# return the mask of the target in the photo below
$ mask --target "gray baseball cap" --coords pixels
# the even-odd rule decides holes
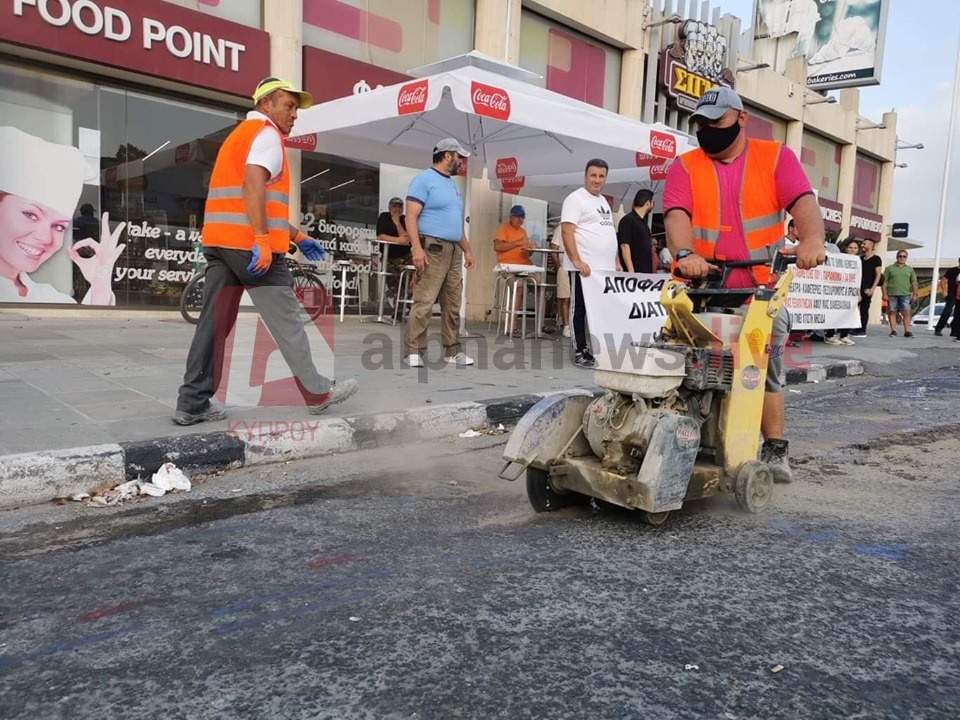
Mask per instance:
[[[706,91],[701,97],[692,116],[694,118],[701,117],[710,120],[716,120],[722,117],[728,110],[733,109],[740,111],[744,109],[743,104],[738,94],[729,87],[719,86]]]
[[[433,150],[434,153],[452,151],[463,157],[468,157],[472,154],[464,148],[455,138],[444,138],[437,143]]]

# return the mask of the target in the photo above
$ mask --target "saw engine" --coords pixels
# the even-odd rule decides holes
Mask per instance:
[[[648,450],[655,430],[661,422],[673,416],[691,417],[700,429],[699,445],[702,453],[713,454],[717,445],[720,394],[714,391],[730,390],[733,372],[733,356],[729,351],[674,345],[661,345],[642,348],[653,362],[644,362],[631,372],[596,370],[596,382],[607,392],[589,404],[583,416],[583,431],[593,453],[600,459],[602,468],[621,475],[636,475]]]

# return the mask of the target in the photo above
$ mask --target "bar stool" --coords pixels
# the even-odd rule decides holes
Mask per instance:
[[[495,285],[495,293],[491,316],[495,311],[498,324],[498,338],[502,334],[512,337],[518,318],[521,325],[521,337],[527,337],[527,318],[532,315],[535,325],[535,336],[540,337],[540,324],[542,320],[542,296],[540,279],[545,272],[542,267],[534,265],[499,264],[493,269],[498,273]],[[517,310],[516,305],[517,293],[524,291],[524,305]],[[531,311],[527,309],[527,299],[532,295],[535,308]]]
[[[355,295],[347,292],[347,273],[353,261],[347,260],[340,260],[335,263],[335,269],[340,271],[340,284],[339,293],[333,293],[332,297],[340,301],[340,322],[344,322],[344,313],[347,302],[356,300],[358,315],[362,314],[359,270],[356,273],[357,287]]]
[[[393,320],[393,324],[396,325],[403,320],[413,302],[412,296],[409,291],[410,279],[416,274],[416,268],[412,265],[405,265],[401,270],[398,281],[396,297],[394,303]]]
[[[503,305],[503,297],[506,291],[506,282],[509,275],[500,270],[498,266],[494,268],[495,277],[491,305],[486,312],[486,316],[488,320],[487,332],[489,333],[495,320],[499,326],[500,319],[500,311]]]

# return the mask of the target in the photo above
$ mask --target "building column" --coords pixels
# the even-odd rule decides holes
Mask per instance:
[[[642,116],[643,99],[645,83],[645,69],[646,53],[641,50],[623,50],[621,57],[621,70],[620,85],[619,114],[639,120]]]
[[[289,81],[298,87],[302,84],[302,0],[271,0],[263,3],[263,31],[270,33],[271,74]],[[301,217],[300,206],[301,152],[297,150],[288,150],[291,189],[290,198],[290,222],[299,227]]]
[[[802,121],[787,122],[786,129],[786,146],[793,150],[799,159],[801,155],[804,125]]]
[[[879,195],[879,213],[882,217],[881,241],[876,245],[876,254],[885,260],[888,247],[889,231],[891,220],[892,193],[895,167],[895,162],[885,162],[881,164]],[[870,323],[878,323],[880,319],[882,301],[878,301],[871,304]],[[935,281],[932,287],[936,287]]]
[[[494,278],[491,270],[496,263],[496,254],[493,247],[492,238],[501,218],[501,207],[510,198],[491,189],[485,170],[482,179],[466,181],[473,183],[471,189],[471,207],[465,210],[470,219],[470,242],[475,258],[475,268],[468,273],[466,317],[470,321],[483,320],[492,294]],[[519,65],[522,0],[476,0],[474,49],[498,60]]]
[[[843,205],[843,217],[840,238],[848,236],[849,232],[853,199],[857,150],[856,144],[848,144],[841,147],[841,158],[837,201]]]
[[[893,185],[896,157],[896,149],[893,153],[893,160],[881,163],[881,168],[878,205],[878,212],[882,217],[881,240],[877,248],[878,254],[885,258],[888,246],[889,228],[893,220],[891,216]],[[897,118],[896,113],[888,112],[883,115],[882,121],[888,130],[893,132],[895,136]]]
[[[477,0],[475,20],[475,49],[492,57],[515,65],[519,64],[520,32],[522,5],[521,0]]]

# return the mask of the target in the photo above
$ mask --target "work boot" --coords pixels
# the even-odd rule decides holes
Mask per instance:
[[[353,396],[359,388],[359,384],[357,378],[350,378],[342,382],[335,383],[324,401],[316,405],[309,406],[308,411],[310,415],[319,415],[327,408],[333,405],[341,403]]]
[[[761,461],[765,463],[770,467],[772,474],[775,483],[791,483],[793,478],[792,470],[789,464],[788,451],[788,441],[781,439],[770,439],[764,441],[761,451]]]
[[[226,413],[223,408],[213,406],[209,404],[207,409],[193,414],[183,410],[177,410],[171,419],[173,423],[183,426],[188,426],[204,422],[214,422],[226,419]]]

